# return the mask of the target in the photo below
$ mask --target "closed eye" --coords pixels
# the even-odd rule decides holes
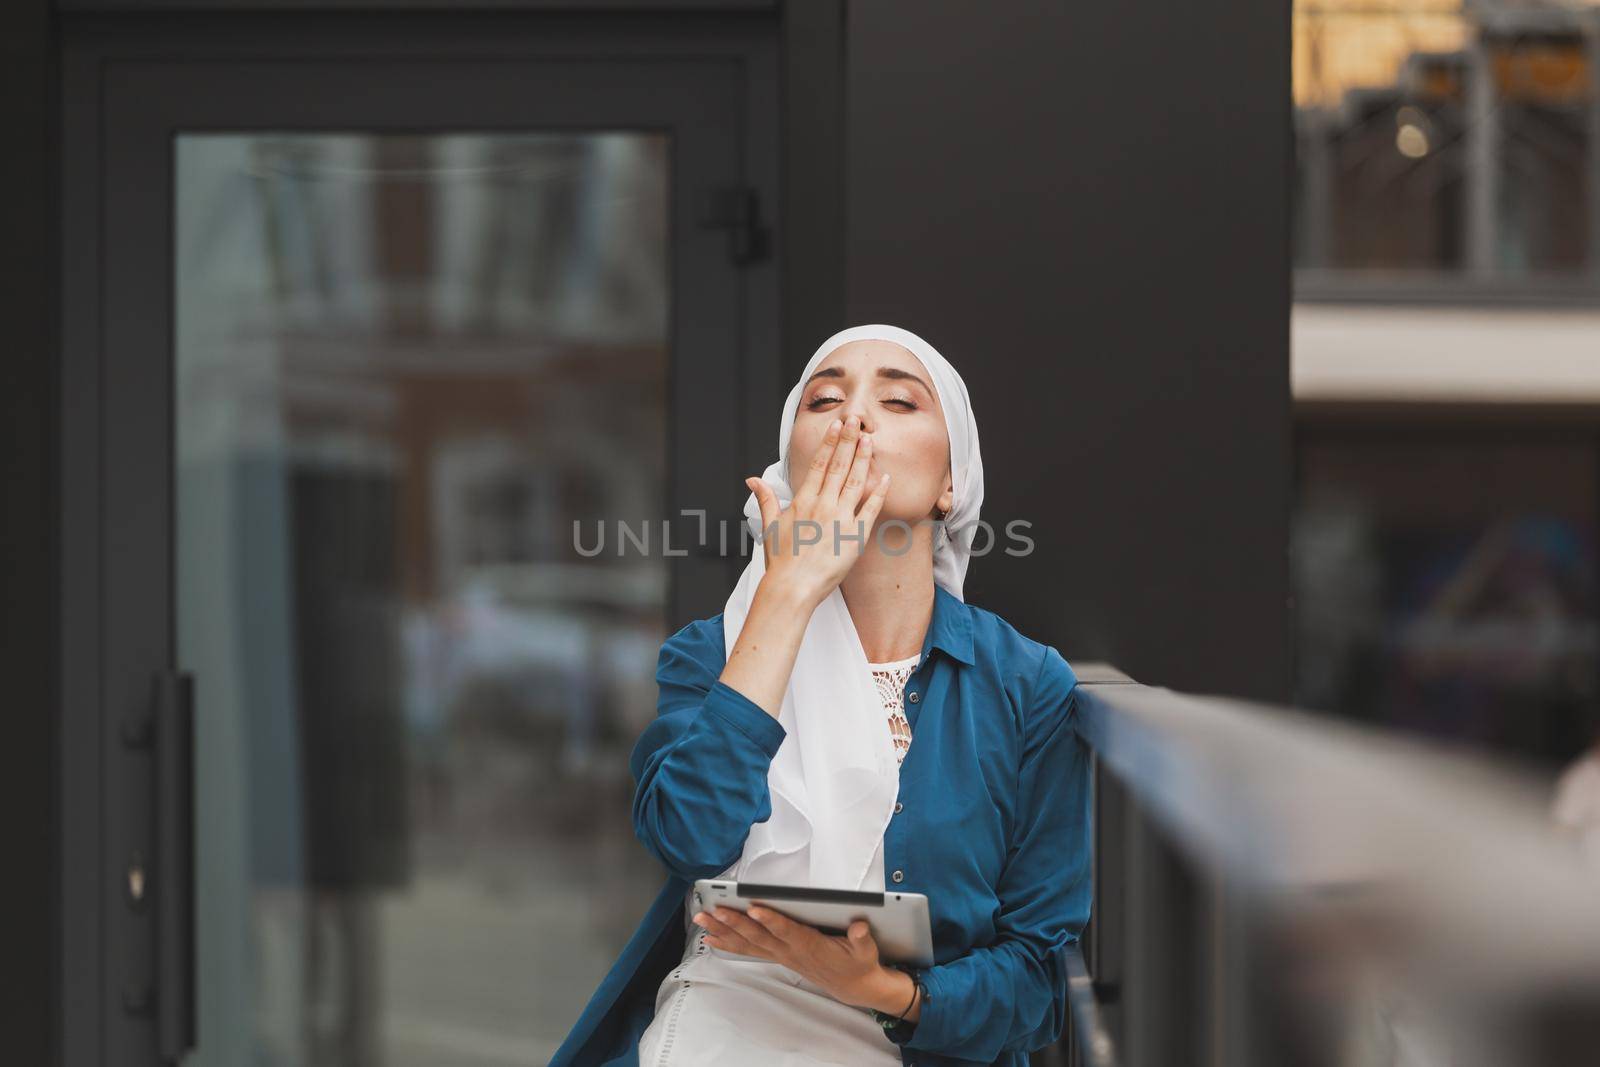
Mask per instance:
[[[806,404],[808,410],[817,410],[824,404],[832,402],[839,402],[841,398],[823,396],[814,398]],[[917,410],[917,405],[912,401],[900,398],[886,398],[883,402],[887,404],[901,404],[904,410]]]

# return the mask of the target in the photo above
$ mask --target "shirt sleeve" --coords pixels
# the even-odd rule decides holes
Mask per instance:
[[[726,660],[720,616],[690,624],[667,639],[659,653],[656,675],[659,691],[657,717],[640,736],[630,755],[630,771],[636,783],[632,814],[635,832],[647,849],[675,875],[686,880],[721,875],[740,855],[751,826],[771,817],[767,772],[787,732],[765,709],[719,679]]]
[[[955,959],[915,971],[927,993],[916,1022],[887,1031],[896,1044],[988,1064],[1010,1050],[1033,1051],[1060,1039],[1067,1013],[1067,954],[1088,922],[1091,900],[1091,787],[1089,749],[1077,730],[1077,678],[1058,650],[1046,645],[1031,697],[1019,772],[1018,819],[997,890],[1000,906],[995,940]]]

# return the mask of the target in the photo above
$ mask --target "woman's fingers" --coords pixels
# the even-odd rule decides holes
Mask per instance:
[[[889,472],[883,472],[873,485],[870,492],[862,503],[857,517],[863,523],[864,529],[870,533],[874,530],[875,521],[884,503],[890,482]]]
[[[769,529],[778,518],[782,510],[771,487],[760,477],[746,478],[745,484],[756,497],[761,517],[761,524],[763,531]]]
[[[800,923],[779,912],[758,906],[753,906],[746,914],[754,922],[758,923],[779,940],[791,943],[800,939],[809,933],[816,933],[816,929],[808,924]]]
[[[817,496],[821,488],[837,442],[842,430],[842,420],[834,419],[825,430],[822,441],[812,458],[805,478],[793,497],[793,504],[808,506],[810,501]]]
[[[775,954],[783,952],[785,948],[784,942],[773,934],[767,927],[735,909],[731,909],[718,916],[724,925],[732,929],[747,943],[769,954]]]
[[[854,953],[865,958],[876,959],[878,955],[876,943],[870,932],[870,925],[864,920],[858,920],[851,923],[847,930],[847,944]]]
[[[872,436],[863,432],[859,416],[830,421],[786,516],[774,492],[754,479],[745,482],[757,496],[764,532],[776,528],[776,544],[770,544],[766,557],[769,570],[782,566],[804,583],[821,583],[830,590],[856,560],[881,505],[882,487],[872,484]],[[875,493],[881,498],[859,513],[864,493]],[[847,552],[842,546],[853,543],[859,547],[856,553]]]
[[[735,909],[723,911],[721,918],[701,912],[695,920],[720,942],[716,947],[759,957],[770,957],[782,952],[782,944],[766,928],[750,918],[745,917]]]
[[[872,455],[872,438],[870,434],[863,433],[855,450],[854,456],[842,485],[838,498],[839,510],[843,515],[853,517],[868,476],[868,470]]]
[[[738,930],[707,913],[699,913],[694,920],[707,929],[708,936],[716,938],[717,943],[714,947],[739,954],[765,958],[767,954],[761,947],[751,943]]]
[[[817,500],[827,518],[836,516],[841,491],[858,451],[857,444],[861,439],[860,423],[852,416],[845,424],[833,450]]]

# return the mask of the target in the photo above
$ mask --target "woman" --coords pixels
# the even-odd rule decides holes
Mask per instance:
[[[984,488],[978,437],[965,384],[948,362],[919,336],[890,325],[843,330],[820,345],[787,399],[780,423],[778,458],[751,487],[744,513],[762,541],[720,615],[684,626],[664,643],[658,662],[659,714],[632,751],[635,832],[669,872],[656,901],[552,1061],[552,1067],[694,1065],[698,1067],[988,1063],[1019,1067],[1062,1032],[1066,1009],[1066,954],[1087,921],[1090,907],[1089,764],[1076,724],[1074,672],[1056,649],[1025,637],[995,614],[962,602],[962,588]],[[936,963],[926,968],[885,966],[863,921],[836,937],[767,909],[704,915],[692,907],[693,880],[716,876],[761,882],[925,893],[929,899]]]

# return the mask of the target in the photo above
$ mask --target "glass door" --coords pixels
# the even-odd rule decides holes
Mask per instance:
[[[194,1064],[422,1065],[541,1062],[582,1006],[580,974],[598,980],[653,883],[643,856],[629,845],[621,747],[652,707],[654,658],[667,620],[665,558],[579,555],[572,533],[619,519],[634,527],[666,514],[669,137],[658,132],[540,134],[180,133],[175,140],[175,456],[178,664],[203,682],[196,745],[199,1029],[219,1039],[201,1043]]]
[[[155,64],[126,69],[107,109],[104,386],[105,695],[121,722],[151,706],[148,745],[108,739],[104,867],[113,875],[137,868],[146,885],[136,906],[122,877],[107,896],[106,1034],[129,1037],[105,1062],[147,1063],[173,1053],[204,1067],[488,1067],[546,1062],[659,888],[662,874],[632,836],[627,751],[654,713],[656,650],[676,624],[685,584],[718,587],[731,571],[723,562],[665,554],[660,523],[682,507],[734,515],[742,495],[742,319],[753,273],[695,207],[748,184],[739,142],[743,91],[734,65],[454,64],[419,82],[330,64],[214,68]],[[175,748],[164,740],[184,713],[194,725]],[[651,528],[645,552],[616,533]]]

